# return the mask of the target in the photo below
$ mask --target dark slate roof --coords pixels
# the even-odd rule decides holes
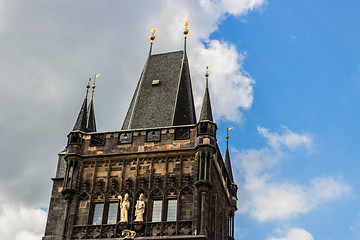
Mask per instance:
[[[73,129],[73,131],[79,130],[77,131],[82,131],[86,132],[87,118],[87,94],[84,100],[81,108],[77,119]]]
[[[123,130],[130,129],[137,129],[192,124],[196,123],[195,111],[192,92],[189,67],[187,57],[185,51],[177,51],[168,53],[153,55],[149,56],[143,70],[122,127]],[[153,80],[159,80],[157,85]]]
[[[200,117],[199,121],[213,121],[212,111],[211,107],[210,96],[208,87],[206,86],[205,92],[204,96],[201,110]]]
[[[92,97],[89,104],[88,109],[87,122],[86,127],[88,132],[96,132],[96,125],[95,116],[93,100],[93,95]]]
[[[231,182],[234,183],[233,177],[231,164],[229,152],[228,147],[228,140],[227,142],[226,152],[225,159],[225,166],[228,173],[228,175],[230,179]]]

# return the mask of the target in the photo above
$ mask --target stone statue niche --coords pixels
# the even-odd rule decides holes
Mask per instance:
[[[128,193],[126,193],[123,199],[121,195],[118,196],[118,198],[120,201],[120,207],[121,211],[120,218],[120,222],[128,222],[128,212],[130,205],[130,203],[128,199],[129,197]]]
[[[138,200],[137,201],[135,208],[135,217],[136,217],[134,221],[143,221],[143,215],[145,211],[145,208],[144,195],[145,194],[141,193]]]

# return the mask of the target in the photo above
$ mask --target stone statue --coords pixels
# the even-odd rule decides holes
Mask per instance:
[[[137,201],[135,208],[135,221],[143,221],[143,216],[145,209],[144,195],[145,194],[141,193],[138,200]]]
[[[120,201],[120,207],[121,211],[120,218],[120,222],[128,222],[128,212],[130,205],[130,203],[128,199],[128,194],[127,192],[124,196],[124,200],[120,194],[118,197]]]

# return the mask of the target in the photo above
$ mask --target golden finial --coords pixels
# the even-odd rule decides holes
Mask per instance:
[[[208,69],[212,67],[213,66],[215,65],[209,65],[211,66],[206,66],[206,72],[205,77],[208,78],[209,76]]]
[[[229,139],[229,135],[228,134],[231,129],[233,129],[233,127],[229,127],[231,128],[227,128],[227,134],[226,139],[228,140]]]
[[[94,78],[89,78],[89,81],[94,81],[95,83],[96,79],[102,74],[96,74]]]
[[[90,82],[93,81],[94,81],[93,85],[91,86],[93,90],[93,92],[96,87],[95,80],[96,82],[96,79],[102,74],[97,74],[93,77],[95,78],[89,78],[89,82],[87,86],[87,89],[91,88],[90,87]]]
[[[189,25],[189,21],[185,21],[184,23],[185,29],[183,31],[184,36],[185,34],[185,38],[186,38],[189,32],[188,28],[186,27]]]
[[[151,55],[153,42],[155,39],[155,35],[154,34],[157,30],[157,28],[152,28],[151,30],[151,34],[149,38],[150,38],[151,41],[149,53],[149,57]]]
[[[206,66],[206,75],[205,73],[206,81],[206,88],[208,88],[208,78],[209,76],[208,69],[214,65],[209,65],[211,66]]]
[[[150,38],[151,42],[152,44],[155,39],[155,35],[154,34],[157,30],[157,28],[152,28],[151,31],[152,34],[151,34],[149,38]]]

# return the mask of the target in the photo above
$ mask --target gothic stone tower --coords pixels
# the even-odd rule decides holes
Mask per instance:
[[[237,200],[237,187],[233,180],[228,148],[224,161],[218,146],[216,136],[217,126],[213,121],[209,91],[206,85],[199,123],[196,119],[188,61],[186,51],[181,51],[152,55],[151,50],[143,70],[121,130],[110,132],[97,132],[93,103],[94,84],[90,102],[85,98],[73,130],[69,134],[66,148],[59,155],[56,177],[52,179],[53,185],[44,240],[85,239],[119,239],[126,238],[135,239],[210,239],[215,240],[234,239],[234,216]]]

